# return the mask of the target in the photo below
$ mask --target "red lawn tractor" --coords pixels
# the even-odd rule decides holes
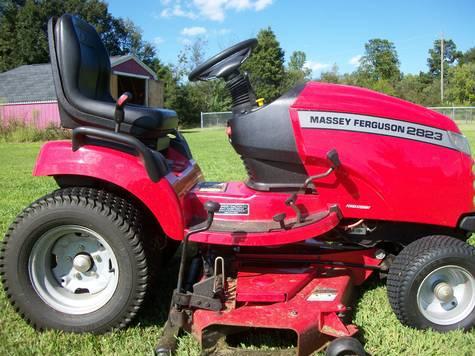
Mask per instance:
[[[358,329],[348,321],[352,291],[374,274],[387,275],[387,290],[390,304],[399,320],[410,327],[443,331],[471,328],[475,322],[475,249],[465,242],[475,228],[472,159],[468,142],[451,119],[427,109],[380,93],[356,87],[312,82],[297,86],[270,104],[258,105],[248,77],[239,69],[258,42],[254,39],[243,41],[207,60],[190,74],[189,81],[223,79],[231,95],[233,115],[226,130],[231,145],[241,157],[249,177],[243,182],[206,182],[177,126],[178,122],[175,111],[130,104],[128,92],[115,101],[109,91],[111,68],[107,52],[94,28],[77,17],[66,15],[49,22],[49,42],[53,75],[63,127],[72,129],[72,140],[47,142],[41,149],[34,170],[34,176],[53,176],[60,188],[30,205],[16,219],[7,231],[1,250],[0,267],[3,286],[13,306],[35,328],[98,333],[126,326],[139,310],[161,255],[171,255],[181,241],[180,267],[166,327],[155,351],[159,354],[173,353],[180,330],[190,331],[199,340],[204,350],[224,352],[226,337],[246,330],[273,329],[286,330],[295,334],[297,354],[306,355],[329,344],[328,355],[365,354],[362,345],[353,337]]]

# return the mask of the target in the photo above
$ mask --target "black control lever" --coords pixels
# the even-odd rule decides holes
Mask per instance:
[[[119,132],[121,123],[124,121],[124,110],[125,104],[131,100],[133,96],[130,92],[125,92],[117,99],[115,109],[114,115],[115,125],[115,132],[117,133]]]
[[[327,159],[331,162],[334,169],[337,169],[341,167],[341,162],[339,158],[338,151],[337,153],[336,149],[333,149],[327,153]]]
[[[297,217],[297,222],[299,223],[303,222],[303,220],[302,215],[300,210],[296,204],[297,198],[298,197],[296,193],[294,193],[287,199],[286,199],[285,203],[288,207],[289,205],[295,213]]]
[[[338,151],[337,153],[336,149],[331,149],[327,154],[327,159],[331,162],[331,166],[326,172],[311,176],[306,179],[303,186],[303,189],[306,190],[308,186],[312,183],[313,180],[320,179],[324,178],[331,174],[334,170],[341,168],[341,162],[339,158]]]
[[[273,219],[274,221],[279,223],[282,230],[285,230],[286,228],[284,220],[285,220],[286,216],[286,214],[285,213],[281,213],[273,216]]]

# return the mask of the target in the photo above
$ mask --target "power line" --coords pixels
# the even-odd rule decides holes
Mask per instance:
[[[444,38],[443,34],[441,34],[440,45],[440,57],[441,69],[440,74],[441,72],[440,83],[441,102],[442,104],[444,100]]]

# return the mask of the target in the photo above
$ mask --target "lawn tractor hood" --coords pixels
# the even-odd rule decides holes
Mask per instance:
[[[247,185],[253,189],[265,191],[276,189],[298,190],[308,177],[323,172],[329,168],[328,153],[336,149],[342,163],[342,169],[326,178],[313,183],[322,201],[331,204],[338,204],[345,217],[424,223],[455,227],[463,215],[473,211],[473,186],[472,161],[469,144],[453,120],[429,109],[374,91],[357,87],[314,82],[310,82],[295,88],[268,105],[235,116],[230,122],[232,145],[241,156],[249,175]]]

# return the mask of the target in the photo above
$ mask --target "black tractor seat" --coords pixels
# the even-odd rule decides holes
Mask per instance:
[[[48,26],[49,36],[49,47],[55,87],[58,99],[62,127],[73,129],[80,126],[89,126],[114,130],[114,120],[115,102],[110,92],[111,65],[108,53],[94,27],[74,15],[65,14],[58,19],[51,19]],[[175,111],[132,104],[126,104],[124,111],[124,121],[120,128],[120,132],[130,134],[144,141],[148,141],[162,137],[176,130],[179,122]]]

